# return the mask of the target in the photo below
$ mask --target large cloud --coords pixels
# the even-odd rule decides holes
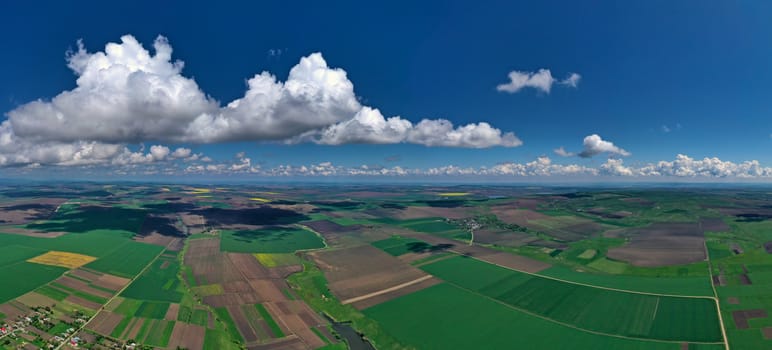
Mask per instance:
[[[361,105],[345,70],[330,67],[319,52],[302,58],[291,70],[286,81],[282,82],[269,72],[263,72],[251,78],[244,96],[223,106],[203,92],[194,80],[182,75],[183,62],[172,60],[172,48],[163,36],[154,41],[154,54],[147,50],[131,35],[122,36],[120,43],[108,43],[103,51],[89,53],[79,41],[77,51],[67,55],[68,65],[78,77],[74,89],[60,93],[49,101],[39,100],[28,103],[8,112],[8,123],[5,132],[15,139],[36,144],[69,143],[76,147],[78,143],[90,142],[121,147],[125,143],[158,142],[213,143],[243,141],[311,141],[327,144],[366,143],[414,143],[430,146],[468,147],[517,146],[522,142],[511,133],[503,132],[483,122],[456,127],[446,120],[424,120],[416,124],[400,117],[384,118],[377,109]],[[171,153],[171,158],[184,158],[183,151]],[[162,158],[170,157],[168,151]]]
[[[155,55],[151,55],[133,36],[122,36],[120,44],[112,43],[106,45],[104,52],[88,53],[80,42],[78,51],[68,56],[68,66],[78,75],[77,86],[72,90],[63,92],[48,102],[40,100],[29,103],[7,113],[16,136],[35,140],[68,142],[85,140],[114,143],[153,140],[165,140],[181,138],[189,122],[203,113],[217,111],[217,104],[205,95],[194,81],[180,75],[184,63],[171,61],[172,48],[162,36],[154,42]]]
[[[359,143],[380,144],[405,142],[430,146],[479,148],[485,148],[494,146],[515,147],[522,145],[522,141],[510,132],[504,133],[484,122],[456,127],[449,121],[442,119],[433,120],[425,119],[416,124],[397,116],[385,118],[379,110],[367,107],[363,107],[353,118],[333,125],[319,132],[304,136],[320,144],[334,145],[348,143]]]
[[[583,150],[578,154],[580,157],[587,158],[603,153],[605,153],[622,156],[629,156],[631,153],[613,144],[612,142],[604,140],[597,134],[591,134],[593,135],[586,136],[583,141]]]
[[[548,94],[551,90],[553,84],[559,84],[571,87],[576,88],[582,77],[576,73],[570,73],[569,76],[562,80],[556,80],[552,75],[550,69],[540,69],[536,72],[516,71],[512,71],[508,74],[509,82],[501,84],[496,87],[498,91],[510,93],[516,93],[520,91],[524,88],[532,88]]]
[[[504,133],[484,122],[456,127],[449,121],[443,119],[433,120],[425,119],[415,124],[398,116],[385,118],[379,110],[367,107],[363,107],[353,118],[333,125],[317,133],[309,136],[316,142],[322,144],[364,143],[378,144],[408,142],[428,146],[483,148],[495,146],[514,147],[520,146],[522,142],[512,132]]]

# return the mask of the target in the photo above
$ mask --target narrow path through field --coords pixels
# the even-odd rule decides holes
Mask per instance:
[[[401,289],[424,281],[434,277],[435,276],[430,275],[426,275],[411,281],[407,282],[388,288],[384,289],[371,293],[357,297],[352,298],[342,301],[341,304],[345,305],[367,299]]]
[[[664,340],[652,338],[646,338],[627,336],[596,331],[583,328],[567,323],[546,317],[524,309],[519,308],[473,290],[471,290],[457,284],[442,280],[446,283],[468,292],[497,303],[510,309],[530,315],[551,322],[567,327],[592,334],[641,341],[645,341],[663,343],[680,344],[685,342],[695,344],[725,344],[722,342],[704,342],[685,340]]]
[[[77,334],[93,321],[100,312],[104,311],[105,307],[109,304],[122,293],[126,289],[149,268],[169,247],[173,242],[171,242],[157,255],[137,274],[122,288],[118,291],[98,309],[92,317],[61,342],[55,349],[56,350],[60,349],[69,342],[71,338]]]
[[[720,303],[715,285],[713,281],[712,267],[712,263],[710,259],[710,256],[706,241],[703,241],[706,257],[711,284],[712,289],[714,294],[714,299],[716,304],[720,325],[724,341],[724,345],[726,350],[730,349],[728,342],[727,334],[720,307]]]

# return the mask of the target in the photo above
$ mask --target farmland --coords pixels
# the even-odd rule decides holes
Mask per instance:
[[[7,223],[0,223],[0,279],[13,282],[0,289],[0,322],[8,323],[48,307],[52,321],[31,334],[14,338],[12,348],[33,337],[38,347],[46,346],[55,333],[83,339],[80,348],[112,347],[132,340],[146,347],[202,349],[346,349],[440,349],[505,348],[514,342],[526,348],[621,349],[726,349],[763,348],[772,343],[772,304],[767,293],[772,284],[772,216],[764,194],[752,191],[687,191],[674,195],[666,190],[571,192],[560,188],[539,191],[515,187],[454,186],[369,188],[322,186],[277,188],[254,186],[115,185],[107,188],[92,184],[34,191],[0,190],[0,201],[42,202],[41,206],[7,204]],[[2,197],[3,193],[36,194],[40,199]]]
[[[566,348],[585,349],[677,349],[679,344],[609,337],[584,332],[557,324],[505,307],[494,301],[448,284],[441,284],[415,293],[365,310],[364,314],[380,322],[386,330],[411,345],[423,349],[467,349],[474,348],[480,344],[486,344],[492,348],[505,348],[514,343],[527,348],[540,349]],[[715,345],[708,348],[721,349],[722,345]],[[448,305],[453,305],[452,312],[447,312]],[[439,319],[432,315],[444,315]],[[516,332],[510,331],[514,325]],[[427,337],[428,333],[436,336]]]
[[[290,253],[300,250],[320,248],[324,246],[321,238],[308,230],[292,227],[271,227],[258,230],[242,230],[238,231],[224,230],[222,234],[221,248],[225,251],[247,253]]]
[[[422,266],[424,270],[456,286],[473,291],[501,302],[520,310],[583,329],[622,336],[676,341],[721,342],[721,333],[714,301],[709,298],[684,298],[630,293],[581,285],[520,273],[466,257],[453,257]],[[619,315],[613,318],[607,316],[610,312]]]

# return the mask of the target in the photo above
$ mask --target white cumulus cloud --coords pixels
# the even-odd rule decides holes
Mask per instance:
[[[562,80],[556,80],[549,69],[540,69],[536,72],[518,71],[512,71],[508,74],[509,82],[496,86],[497,91],[511,93],[516,93],[525,88],[532,88],[549,94],[554,83],[576,88],[581,79],[581,75],[574,73],[570,73],[569,76]]]
[[[92,142],[120,147],[129,143],[157,142],[178,143],[216,143],[246,141],[311,141],[325,144],[370,143],[385,144],[407,142],[431,146],[468,147],[517,146],[522,142],[510,132],[503,132],[484,122],[455,127],[447,120],[424,120],[416,124],[400,117],[384,118],[378,109],[361,105],[354,91],[354,86],[343,69],[330,67],[320,53],[313,53],[300,59],[283,82],[268,72],[259,73],[248,80],[245,95],[224,105],[208,96],[192,78],[182,76],[183,62],[172,60],[172,48],[166,38],[160,36],[153,42],[153,53],[130,35],[124,35],[120,42],[107,44],[103,51],[88,52],[80,41],[77,51],[67,54],[67,64],[77,76],[76,87],[47,100],[29,102],[7,113],[8,121],[5,132],[13,138],[29,144],[70,143],[77,148],[78,143]],[[150,151],[155,160],[201,158],[183,147],[174,151],[158,148]],[[17,147],[23,154],[26,148]]]
[[[603,153],[605,153],[622,156],[630,156],[631,153],[613,144],[612,142],[604,140],[597,134],[591,134],[593,135],[586,136],[583,141],[583,150],[577,155],[581,157],[588,158]]]

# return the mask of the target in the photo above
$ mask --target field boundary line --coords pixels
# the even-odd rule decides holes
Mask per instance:
[[[401,289],[415,284],[420,283],[429,279],[434,278],[434,276],[428,273],[427,275],[404,283],[387,288],[374,292],[370,293],[357,297],[347,299],[341,302],[342,305],[345,305],[368,299],[377,296],[396,291]]]
[[[449,255],[442,256],[438,258],[431,260],[419,263],[420,264],[410,265],[417,268],[423,266],[437,262],[451,258],[452,258],[457,255],[455,254],[447,254]]]
[[[70,339],[81,331],[97,317],[100,313],[104,311],[106,306],[109,304],[129,287],[137,279],[144,274],[145,271],[152,266],[153,263],[165,252],[173,242],[170,242],[136,275],[122,288],[118,291],[98,309],[92,317],[61,342],[58,346],[55,347],[54,350],[59,350],[70,341]]]
[[[544,278],[566,283],[613,291],[622,292],[645,295],[671,297],[691,298],[698,299],[716,299],[715,296],[680,295],[660,293],[647,292],[628,290],[610,287],[599,286],[580,282],[572,281],[525,271],[506,266],[485,260],[483,258],[466,255],[455,250],[449,249],[448,251],[452,252],[458,255],[470,258],[497,266],[503,268],[541,278]]]
[[[709,273],[711,286],[715,297],[714,299],[716,304],[720,325],[724,341],[723,342],[726,350],[730,350],[728,339],[722,314],[721,312],[720,303],[714,281],[713,280],[712,265],[708,248],[707,247],[707,240],[703,240],[707,263],[708,263],[708,271]]]
[[[497,303],[513,310],[520,312],[573,329],[597,335],[626,339],[631,340],[678,344],[685,343],[713,345],[719,344],[723,344],[723,342],[709,342],[685,340],[667,340],[652,338],[643,338],[607,333],[587,329],[547,317],[515,306],[473,290],[468,289],[454,283],[444,280],[443,282],[465,291],[487,299]]]

